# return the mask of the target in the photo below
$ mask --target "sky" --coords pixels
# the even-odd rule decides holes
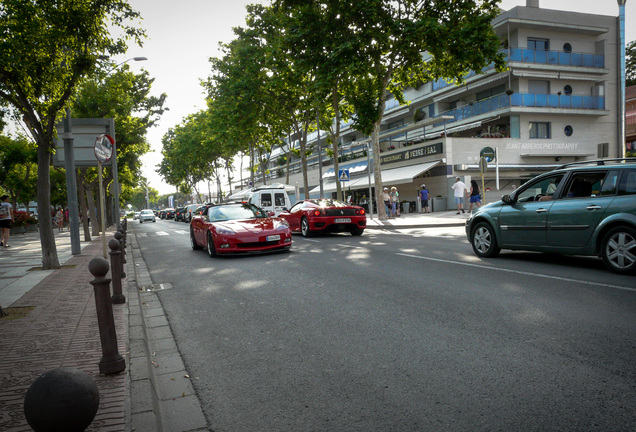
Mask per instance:
[[[227,43],[234,39],[232,28],[245,25],[245,5],[256,3],[268,4],[268,1],[224,0],[129,0],[130,5],[144,17],[141,23],[148,36],[143,47],[130,46],[127,55],[115,60],[120,62],[138,56],[148,57],[147,61],[128,63],[133,71],[147,70],[155,80],[152,89],[153,94],[167,93],[166,106],[170,109],[163,114],[158,124],[148,132],[148,141],[153,151],[144,156],[143,174],[148,180],[149,185],[163,194],[174,192],[175,188],[165,183],[155,171],[161,160],[162,137],[172,128],[180,124],[185,117],[205,108],[204,90],[199,81],[207,79],[211,72],[209,57],[220,57],[219,42]],[[606,15],[618,16],[618,5],[616,0],[540,0],[540,8]],[[626,5],[626,43],[636,39],[636,0],[627,0]],[[500,7],[505,10],[526,5],[526,0],[501,0]]]

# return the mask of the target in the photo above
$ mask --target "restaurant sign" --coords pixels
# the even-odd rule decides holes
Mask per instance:
[[[437,143],[429,145],[415,149],[403,151],[401,152],[389,155],[383,156],[380,157],[381,164],[385,164],[403,161],[406,161],[412,159],[420,158],[443,153],[443,149],[442,142]]]

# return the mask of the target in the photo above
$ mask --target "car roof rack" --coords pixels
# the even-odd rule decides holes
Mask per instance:
[[[561,169],[570,167],[574,166],[585,165],[591,165],[602,166],[610,164],[623,164],[625,163],[636,164],[636,158],[610,158],[608,159],[589,160],[573,162],[564,164],[558,167],[557,169]]]

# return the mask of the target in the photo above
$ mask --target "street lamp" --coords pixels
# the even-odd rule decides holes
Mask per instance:
[[[113,150],[114,151],[112,163],[113,176],[114,200],[115,204],[114,215],[117,225],[119,225],[120,217],[120,205],[119,201],[120,187],[118,179],[117,147],[116,143]],[[130,61],[144,61],[148,60],[147,57],[134,57],[126,60],[118,64],[111,69],[108,74],[120,66]],[[114,124],[113,120],[111,127],[112,126],[113,137],[115,137]]]

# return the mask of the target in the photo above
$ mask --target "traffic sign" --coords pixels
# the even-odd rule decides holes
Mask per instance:
[[[488,162],[486,157],[481,157],[479,163],[479,169],[481,174],[483,175],[487,170],[488,166]]]
[[[98,136],[95,142],[94,150],[95,156],[99,162],[103,163],[108,162],[111,158],[113,154],[113,150],[115,142],[113,138],[110,135],[105,134]]]
[[[485,147],[481,149],[480,153],[480,157],[486,158],[487,162],[492,162],[495,158],[495,150],[491,147]]]
[[[351,180],[350,179],[350,174],[349,169],[339,169],[338,180],[342,182]]]

